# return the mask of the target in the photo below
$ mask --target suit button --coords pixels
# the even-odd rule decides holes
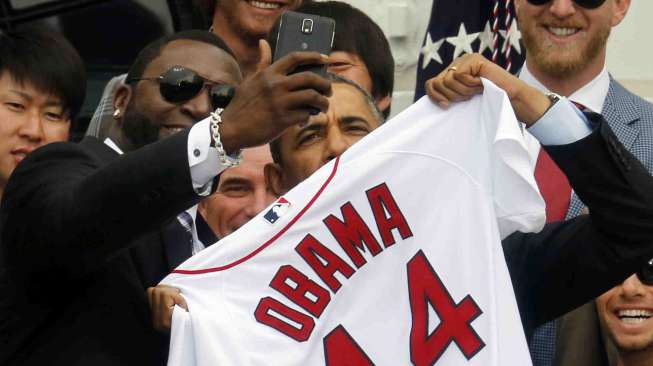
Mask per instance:
[[[199,149],[198,150],[197,148],[193,150],[193,153],[195,157],[199,157],[201,153]]]

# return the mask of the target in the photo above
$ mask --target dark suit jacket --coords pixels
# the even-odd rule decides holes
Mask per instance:
[[[614,357],[613,345],[608,343],[604,344],[602,335],[599,329],[597,316],[595,307],[593,302],[564,315],[556,322],[555,343],[556,348],[554,365],[561,366],[598,366],[615,364]],[[624,146],[647,167],[649,173],[653,173],[653,105],[627,90],[620,84],[611,78],[609,90],[604,103],[602,114]],[[574,217],[580,214],[584,205],[578,197],[573,195],[567,217]],[[605,349],[607,345],[610,352],[606,355]]]
[[[546,150],[567,176],[576,193],[589,208],[590,213],[567,221],[548,224],[539,234],[514,233],[503,241],[503,247],[526,334],[529,339],[534,328],[563,314],[594,298],[622,281],[634,272],[653,255],[653,179],[639,161],[626,150],[599,114],[587,114],[595,126],[594,132],[585,138],[572,144],[559,146],[545,146]]]
[[[153,331],[145,292],[147,287],[156,285],[163,277],[190,255],[190,246],[178,247],[185,242],[175,235],[176,215],[196,203],[200,197],[193,191],[187,157],[187,131],[120,157],[97,139],[88,138],[79,144],[62,143],[49,145],[34,152],[17,168],[6,189],[2,204],[3,244],[0,251],[0,284],[3,288],[0,300],[0,365],[163,365],[167,359],[168,336]]]

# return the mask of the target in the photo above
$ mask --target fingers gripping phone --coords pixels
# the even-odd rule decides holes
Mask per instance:
[[[292,52],[299,51],[313,51],[328,55],[330,54],[333,42],[335,31],[335,22],[332,18],[290,11],[283,13],[276,27],[276,37],[273,29],[271,40],[273,44],[274,54],[273,58],[274,62]],[[302,65],[294,70],[294,73],[306,71],[314,72],[326,78],[326,65]]]

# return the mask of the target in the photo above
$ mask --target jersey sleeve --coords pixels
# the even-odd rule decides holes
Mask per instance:
[[[491,189],[494,201],[494,206],[502,240],[514,231],[529,232],[536,232],[541,230],[545,222],[545,204],[540,194],[533,174],[535,161],[531,156],[528,139],[529,135],[517,120],[506,94],[495,85],[487,80],[483,80],[484,88],[484,96],[481,103],[481,123],[486,129],[487,135],[491,140]]]

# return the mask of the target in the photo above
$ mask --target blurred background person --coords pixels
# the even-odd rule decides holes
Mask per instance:
[[[64,37],[48,28],[32,27],[4,33],[0,31],[0,197],[13,170],[32,150],[49,143],[59,141],[67,141],[71,124],[80,110],[86,91],[86,75],[83,63],[77,52]]]
[[[305,3],[296,10],[300,12],[333,18],[336,23],[335,33],[331,55],[332,63],[328,66],[328,71],[342,76],[357,83],[373,96],[379,108],[386,118],[389,116],[394,85],[395,64],[388,40],[380,27],[367,14],[350,4],[340,1],[311,1]]]
[[[218,240],[225,237],[243,225],[255,216],[276,199],[265,184],[264,171],[265,165],[272,162],[268,144],[243,150],[243,162],[238,167],[228,168],[221,175],[216,192],[200,202],[198,206],[198,211],[215,234]]]

